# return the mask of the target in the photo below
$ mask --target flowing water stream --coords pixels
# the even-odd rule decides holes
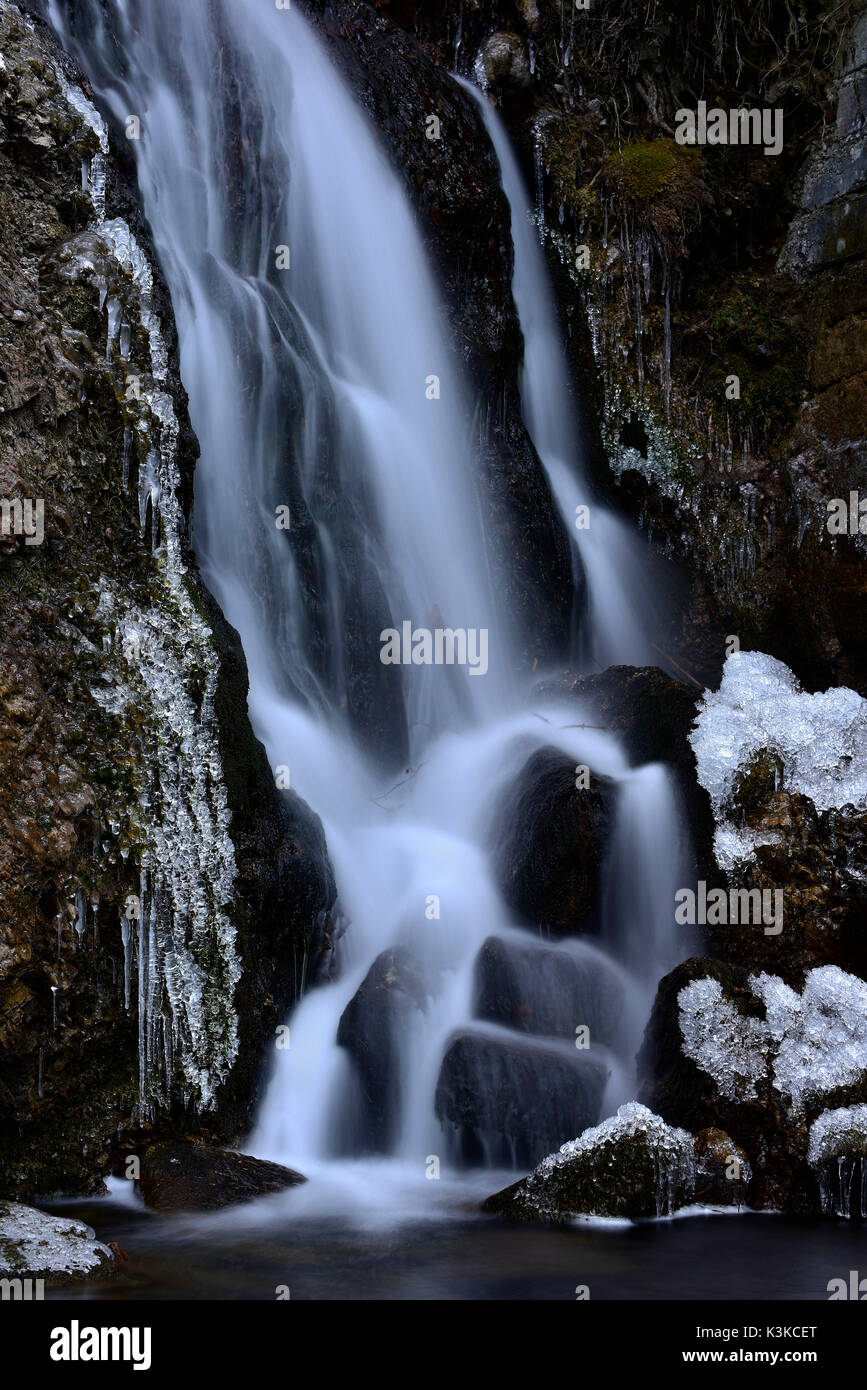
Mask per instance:
[[[291,1046],[279,1051],[250,1148],[322,1179],[304,1199],[361,1206],[387,1181],[423,1180],[430,1155],[499,1165],[533,1161],[560,1139],[567,1139],[629,1097],[631,1061],[659,975],[674,963],[673,895],[682,837],[675,797],[664,767],[631,767],[608,733],[579,726],[580,707],[541,702],[532,694],[498,580],[503,562],[486,526],[474,446],[472,381],[465,381],[400,173],[298,7],[278,11],[268,0],[48,0],[54,28],[88,73],[99,101],[122,124],[135,114],[143,132],[135,148],[143,204],[171,293],[180,340],[181,369],[202,454],[195,481],[195,546],[206,582],[240,633],[250,673],[249,713],[274,765],[322,817],[347,926],[337,978],[302,997],[290,1020]],[[568,373],[540,244],[529,217],[518,168],[499,118],[485,110],[511,207],[515,253],[514,295],[525,337],[523,412],[569,532],[578,547],[589,595],[575,662],[588,651],[602,664],[651,660],[642,551],[626,526],[594,504],[590,531],[574,532],[575,505],[592,500],[571,409]],[[551,943],[515,925],[496,880],[495,846],[504,808],[527,757],[552,746],[617,786],[599,937]],[[371,1146],[352,1057],[337,1043],[341,1017],[383,952],[399,948],[421,982],[419,995],[392,1026],[388,1140]],[[518,1112],[534,1112],[529,1132],[518,1141],[483,1118],[461,1133],[434,1112],[443,1054],[463,1038],[465,1085],[484,1096],[504,1084]],[[487,666],[386,665],[380,661],[381,631],[446,627],[487,634]],[[548,1023],[536,1036],[476,1017],[479,952],[492,938],[519,995]],[[538,1077],[564,1076],[567,1116],[537,1109]],[[575,1028],[608,1012],[590,1047],[574,1047]],[[380,1150],[373,1179],[359,1159]]]

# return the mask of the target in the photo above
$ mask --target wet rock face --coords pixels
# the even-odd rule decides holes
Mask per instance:
[[[196,450],[180,385],[169,299],[147,251],[149,240],[122,174],[87,113],[87,98],[46,33],[3,0],[0,15],[0,299],[2,307],[0,498],[9,502],[12,522],[0,544],[0,752],[12,774],[0,789],[0,1160],[3,1188],[12,1195],[96,1190],[119,1150],[138,1145],[133,1117],[140,1098],[136,946],[142,858],[150,852],[155,870],[177,860],[178,840],[150,841],[154,828],[171,829],[166,787],[186,805],[191,786],[166,774],[156,781],[159,704],[158,667],[138,664],[134,638],[189,642],[188,661],[165,705],[191,719],[162,749],[175,756],[186,742],[207,753],[207,813],[231,819],[219,834],[230,874],[202,896],[225,925],[205,941],[212,984],[220,980],[210,1016],[211,1061],[202,1057],[204,1077],[219,1054],[220,1102],[209,1123],[226,1140],[244,1123],[258,1083],[263,1046],[292,997],[309,937],[334,900],[334,887],[320,824],[296,798],[282,802],[246,716],[247,677],[240,646],[200,581],[183,532]],[[153,507],[148,503],[142,526],[137,495],[158,433],[150,401],[163,412],[177,470],[159,524],[185,574],[173,600],[152,547]],[[179,1086],[154,1122],[164,1130],[196,1128],[194,1088],[185,1114]],[[135,276],[150,275],[154,338],[147,333]],[[141,375],[141,399],[127,391],[127,372]],[[179,1057],[190,1041],[183,1018],[178,1020]],[[170,537],[164,523],[170,503],[175,524]],[[97,235],[97,205],[107,222]]]
[[[166,1142],[149,1147],[142,1156],[140,1186],[146,1205],[157,1211],[214,1210],[244,1202],[303,1183],[305,1179],[302,1175],[279,1164],[260,1160],[239,1152],[180,1142]]]
[[[563,935],[593,930],[598,923],[600,872],[612,825],[616,791],[610,780],[592,774],[588,788],[576,788],[576,768],[572,761],[554,749],[543,749],[530,756],[504,809],[504,824],[496,856],[505,900],[522,921]]]
[[[586,1027],[594,1044],[612,1047],[623,1018],[625,993],[623,981],[601,954],[577,954],[536,944],[525,946],[493,936],[485,942],[475,962],[475,998],[474,1017],[533,1035],[561,1038],[573,1042],[578,1028]]]
[[[573,697],[584,718],[596,724],[619,740],[632,765],[661,762],[669,767],[677,783],[692,844],[694,858],[701,875],[713,876],[718,872],[713,854],[714,821],[708,794],[697,782],[695,757],[689,739],[701,690],[693,683],[677,679],[657,667],[614,666],[601,673],[581,676],[566,673],[543,684],[542,691],[556,695],[567,694]]]
[[[719,1128],[707,1128],[695,1136],[696,1175],[695,1198],[697,1202],[714,1205],[742,1205],[747,1202],[752,1173],[746,1154]]]
[[[488,84],[496,90],[504,89],[508,92],[523,92],[529,87],[531,79],[529,60],[523,41],[515,33],[507,31],[497,31],[489,37],[482,50],[482,61]]]
[[[570,1053],[568,1046],[524,1043],[519,1040],[469,1033],[456,1036],[445,1053],[436,1089],[435,1106],[437,1115],[453,1138],[456,1160],[469,1165],[486,1164],[529,1167],[564,1141],[570,1131],[591,1123],[598,1114],[607,1075],[603,1063],[588,1054]]]
[[[358,990],[342,1014],[338,1027],[337,1042],[349,1053],[357,1073],[361,1094],[360,1114],[353,1117],[353,1133],[365,1135],[365,1147],[371,1152],[388,1152],[394,1139],[400,1112],[400,1085],[401,1043],[406,1039],[410,1027],[423,1028],[427,993],[423,979],[411,952],[395,947],[378,956]]]
[[[672,1128],[644,1106],[632,1103],[622,1106],[615,1116],[588,1130],[550,1155],[526,1178],[486,1200],[481,1210],[523,1221],[538,1221],[559,1224],[587,1214],[633,1219],[666,1215],[691,1201],[695,1188],[695,1165],[692,1137],[682,1129]]]
[[[681,0],[653,17],[624,2],[567,14],[559,0],[462,6],[430,0],[392,0],[391,16],[414,31],[437,61],[484,69],[488,44],[494,46],[505,74],[509,71],[510,34],[527,50],[531,71],[526,89],[495,88],[530,177],[538,174],[546,244],[565,320],[597,479],[690,577],[689,612],[673,615],[666,647],[703,682],[716,678],[728,634],[781,656],[810,684],[867,684],[863,648],[865,575],[852,539],[829,539],[825,503],[858,487],[864,469],[865,381],[857,351],[841,362],[837,380],[824,379],[825,339],[859,337],[865,306],[865,25],[856,5],[791,20],[782,3],[760,13],[729,2],[701,11]],[[714,105],[783,110],[782,153],[768,157],[756,146],[685,148],[674,141],[675,112],[692,108],[712,71]],[[575,264],[579,245],[590,249],[589,270]],[[731,375],[739,377],[739,397],[725,393]],[[782,61],[774,35],[789,33]]]

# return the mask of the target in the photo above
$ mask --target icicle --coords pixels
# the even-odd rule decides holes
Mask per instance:
[[[124,956],[124,1007],[128,1012],[130,1005],[131,957],[131,931],[129,919],[123,918],[121,924],[121,932]]]
[[[39,1099],[43,1098],[44,1053],[44,1048],[40,1045],[38,1056],[38,1071],[37,1092]]]
[[[130,455],[132,439],[132,433],[129,428],[125,428],[123,439],[122,468],[122,486],[127,489],[129,482],[130,460]]]
[[[108,302],[106,361],[111,362],[113,344],[118,335],[122,317],[122,307],[119,300],[113,296],[109,296]]]
[[[58,986],[53,985],[51,986],[52,998],[52,1018],[53,1030],[56,1030],[57,1024],[57,998]]]
[[[671,357],[671,323],[670,300],[670,282],[666,274],[664,305],[663,338],[663,373],[666,422],[670,419],[671,373],[670,369]]]
[[[144,466],[140,469],[139,484],[139,512],[140,526],[143,536],[146,532],[148,503],[150,500],[152,513],[152,545],[156,550],[159,529],[158,520],[158,510],[160,498],[159,469],[159,457],[156,451],[152,449],[147,453]]]
[[[76,918],[75,921],[75,930],[80,940],[84,933],[86,925],[87,905],[85,894],[83,889],[80,887],[76,890],[75,901]]]

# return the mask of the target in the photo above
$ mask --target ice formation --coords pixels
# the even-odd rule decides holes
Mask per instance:
[[[726,661],[719,691],[705,693],[691,738],[700,784],[709,792],[718,826],[715,847],[719,864],[728,869],[751,852],[757,840],[731,821],[729,811],[736,773],[745,770],[754,754],[764,749],[777,756],[782,764],[781,789],[807,795],[819,810],[846,806],[867,807],[867,701],[852,690],[842,686],[817,694],[804,693],[792,672],[781,662],[761,652],[735,652]]]
[[[867,1068],[867,983],[835,966],[825,966],[808,972],[803,993],[799,996],[776,977],[765,974],[751,977],[751,986],[766,1004],[768,1030],[776,1053],[773,1069],[773,1086],[790,1099],[799,1111],[807,1098],[825,1094],[837,1087],[854,1083]]]
[[[863,1218],[867,1217],[867,1104],[823,1112],[810,1128],[808,1159],[815,1171],[819,1185],[822,1210],[849,1219],[853,1213],[853,1198],[855,1198],[855,1211]]]
[[[768,1044],[767,1028],[761,1020],[742,1015],[726,997],[718,980],[707,977],[693,981],[679,992],[678,1001],[684,1053],[714,1080],[721,1095],[732,1101],[756,1098],[755,1083],[767,1075],[766,1048]]]
[[[0,1271],[4,1276],[19,1274],[53,1274],[82,1275],[114,1262],[108,1247],[96,1240],[94,1231],[82,1222],[49,1214],[19,1203],[11,1202],[0,1205]]]
[[[693,1190],[695,1183],[695,1154],[692,1136],[685,1130],[672,1127],[642,1104],[631,1102],[620,1107],[616,1115],[585,1131],[577,1138],[562,1145],[559,1150],[543,1159],[527,1180],[530,1188],[544,1184],[556,1171],[582,1155],[601,1152],[625,1140],[639,1139],[646,1143],[653,1156],[656,1172],[656,1202],[658,1215],[668,1214],[674,1208],[676,1192],[681,1189]]]
[[[105,624],[105,685],[92,692],[105,711],[129,719],[130,728],[144,716],[147,755],[140,771],[138,823],[133,829],[139,842],[141,878],[137,916],[123,923],[125,1000],[128,1004],[133,926],[138,960],[140,1108],[146,1114],[157,1100],[167,1100],[176,1081],[185,1099],[207,1108],[237,1055],[238,1040],[233,995],[240,971],[231,916],[236,869],[214,714],[219,665],[213,637],[190,596],[181,543],[184,521],[178,498],[180,479],[177,457],[178,421],[167,389],[169,355],[154,304],[153,273],[147,257],[124,219],[105,220],[104,184],[91,172],[89,183],[97,224],[66,243],[63,273],[72,278],[87,277],[96,284],[109,321],[105,358],[116,366],[119,390],[139,452],[139,517],[143,533],[149,518],[156,565],[156,592],[151,607],[127,606],[104,580],[94,614]],[[108,149],[105,126],[95,108],[74,88],[66,89],[71,103],[98,137],[101,152]],[[130,360],[135,325],[148,356],[146,371],[136,373]],[[125,435],[123,470],[127,475],[130,437]]]
[[[58,65],[56,72],[66,99],[97,137],[99,148],[84,166],[82,172],[83,190],[89,193],[98,221],[104,221],[106,194],[106,157],[108,153],[108,141],[106,127],[96,108],[79,86],[68,82]]]
[[[867,1068],[867,983],[835,966],[825,966],[808,972],[801,996],[777,977],[765,973],[750,976],[750,987],[766,1006],[765,1020],[742,1015],[714,979],[707,977],[691,982],[678,995],[683,1052],[713,1079],[723,1097],[736,1102],[756,1098],[756,1082],[767,1080],[791,1102],[794,1112],[801,1113],[806,1100],[826,1094],[840,1086],[856,1082]]]
[[[867,1103],[823,1112],[811,1125],[809,1139],[808,1160],[813,1166],[848,1155],[867,1156]]]

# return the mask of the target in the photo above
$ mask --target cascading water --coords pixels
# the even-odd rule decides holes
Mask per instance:
[[[502,121],[486,96],[462,78],[455,79],[477,100],[500,166],[503,189],[510,203],[515,260],[512,289],[525,341],[521,389],[524,418],[549,479],[551,487],[586,574],[590,615],[584,631],[584,650],[602,667],[618,663],[656,664],[650,636],[660,628],[657,605],[659,581],[648,583],[647,569],[651,562],[626,524],[594,499],[582,468],[580,436],[551,283],[522,176]],[[576,509],[587,506],[590,524],[576,529]]]
[[[539,705],[521,685],[516,638],[497,601],[499,555],[487,536],[477,491],[468,398],[407,197],[371,130],[301,14],[252,1],[116,0],[107,23],[98,0],[85,0],[70,14],[51,0],[47,13],[118,122],[139,114],[138,172],[144,204],[174,301],[183,376],[202,453],[196,484],[196,546],[207,581],[242,638],[249,667],[251,719],[275,766],[289,765],[292,784],[322,817],[346,921],[338,981],[309,990],[293,1013],[290,1047],[280,1050],[251,1148],[316,1175],[327,1164],[379,1147],[419,1178],[444,1141],[434,1102],[444,1056],[461,1049],[464,1083],[481,1094],[504,1085],[516,1113],[532,1110],[539,1069],[556,1078],[563,1114],[541,1117],[528,1135],[479,1120],[472,1154],[458,1124],[448,1138],[469,1157],[525,1163],[592,1122],[631,1092],[629,1058],[657,976],[672,962],[671,931],[679,833],[677,812],[664,768],[630,768],[612,737],[579,724],[575,706]],[[609,886],[600,946],[576,940],[549,943],[515,927],[497,886],[492,847],[504,800],[531,753],[552,746],[618,788],[611,866],[641,889],[628,900]],[[568,385],[541,254],[525,215],[519,177],[501,127],[488,115],[512,205],[516,254],[515,295],[525,334],[524,413],[568,523],[583,493],[566,412]],[[400,970],[396,949],[418,983],[388,1041],[388,1133],[371,1143],[354,1062],[338,1040],[342,1019],[371,970]],[[589,580],[591,649],[608,660],[645,660],[645,639],[628,573],[635,563],[631,538],[613,518],[597,508],[580,554]],[[381,664],[380,631],[404,624],[487,631],[490,669]],[[537,1035],[479,1016],[477,961],[489,941],[542,1022]],[[573,1046],[576,1027],[592,1020],[592,1046],[582,1054]]]

